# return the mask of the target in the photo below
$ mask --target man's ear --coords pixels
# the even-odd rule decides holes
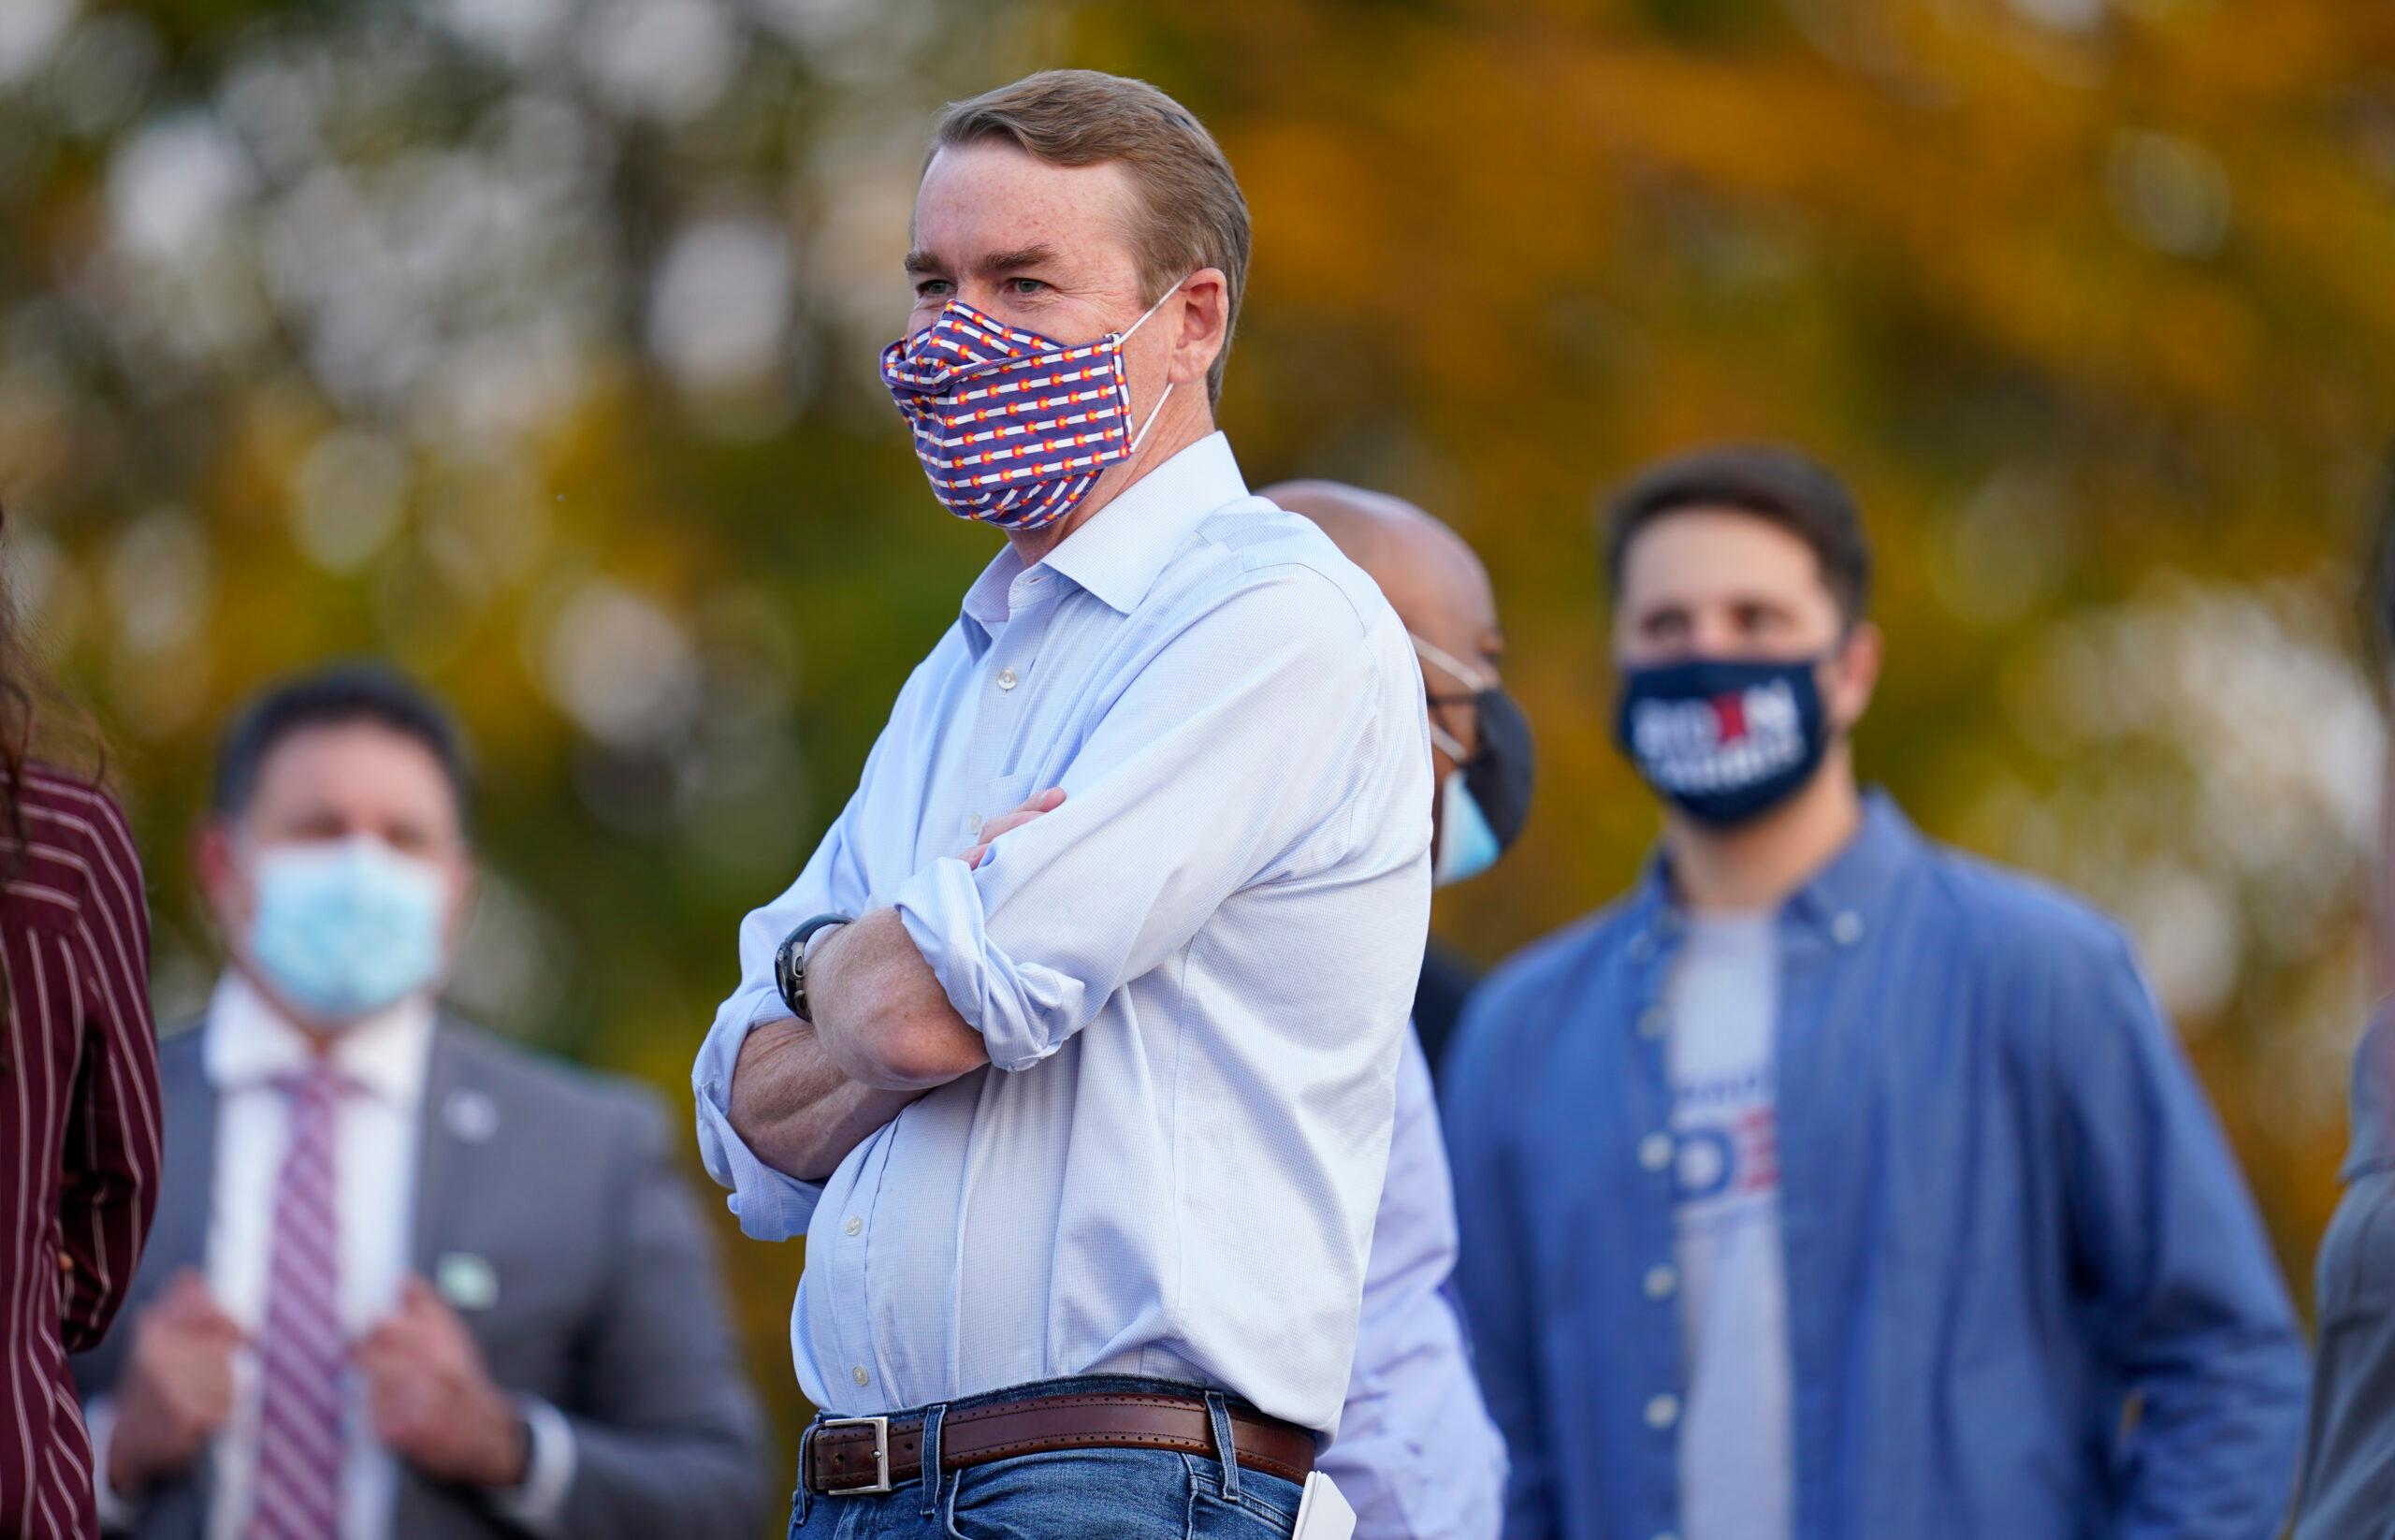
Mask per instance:
[[[193,835],[191,870],[210,920],[221,930],[236,927],[250,904],[246,881],[240,871],[235,850],[235,834],[222,819],[211,818],[203,822]]]
[[[1883,634],[1871,621],[1862,619],[1853,625],[1833,658],[1828,682],[1827,706],[1833,726],[1840,733],[1851,733],[1868,709],[1880,678],[1883,659]]]
[[[446,918],[446,939],[451,967],[455,966],[472,923],[479,890],[479,867],[471,854],[462,853],[453,858],[451,898],[452,908]]]
[[[1173,348],[1168,379],[1176,385],[1200,385],[1227,342],[1228,286],[1226,273],[1210,267],[1192,274],[1180,284],[1178,292],[1158,317],[1173,316],[1172,337]]]

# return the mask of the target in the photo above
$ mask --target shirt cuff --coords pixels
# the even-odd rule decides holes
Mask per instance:
[[[893,903],[907,931],[960,1017],[982,1037],[989,1060],[999,1069],[1011,1072],[1028,1068],[1052,1053],[1071,1033],[1085,989],[1079,980],[1053,968],[1015,961],[989,936],[977,871],[953,857],[934,861],[902,884]],[[994,847],[980,870],[986,873],[1000,857]]]
[[[109,1479],[109,1457],[117,1414],[111,1398],[96,1398],[83,1408],[92,1457],[96,1513],[103,1531],[121,1532],[132,1529],[139,1518],[140,1504],[115,1491]]]
[[[576,1446],[571,1424],[556,1407],[536,1397],[521,1396],[515,1402],[528,1428],[528,1457],[524,1479],[513,1488],[490,1489],[487,1494],[492,1509],[501,1517],[543,1540],[558,1533],[565,1502],[576,1468]]]
[[[748,1032],[762,1021],[784,1017],[789,1013],[777,997],[767,994],[753,1003],[745,1014],[715,1028],[702,1050],[693,1075],[698,1139],[705,1169],[718,1183],[733,1189],[726,1202],[747,1237],[774,1242],[805,1234],[825,1188],[822,1184],[803,1182],[763,1163],[733,1128],[728,1111],[731,1079]]]

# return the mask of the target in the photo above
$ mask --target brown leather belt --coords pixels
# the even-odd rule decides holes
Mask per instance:
[[[1096,1393],[1033,1398],[982,1406],[953,1407],[943,1416],[939,1434],[940,1470],[946,1474],[1014,1457],[1095,1447],[1168,1450],[1217,1458],[1207,1404],[1199,1398],[1138,1393]],[[882,1417],[829,1418],[816,1424],[808,1442],[804,1476],[809,1490],[820,1495],[885,1491],[921,1476],[922,1416],[910,1414]],[[1314,1466],[1315,1440],[1310,1431],[1250,1410],[1233,1407],[1229,1413],[1238,1461],[1242,1468],[1302,1484]]]

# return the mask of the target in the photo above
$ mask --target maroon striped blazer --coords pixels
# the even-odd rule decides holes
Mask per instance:
[[[122,814],[105,793],[36,765],[21,779],[25,848],[0,823],[0,953],[5,955],[7,1019],[0,1030],[0,1536],[96,1536],[90,1448],[65,1356],[97,1344],[126,1295],[157,1199],[162,1127],[154,1039],[148,998],[149,921],[139,864]]]

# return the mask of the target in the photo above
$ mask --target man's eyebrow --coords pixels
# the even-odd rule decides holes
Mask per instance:
[[[920,249],[909,252],[904,259],[903,266],[905,270],[911,275],[927,275],[945,274],[946,265],[931,253]]]
[[[1044,245],[1036,245],[1015,250],[988,254],[976,264],[978,271],[991,275],[1002,275],[1053,263],[1056,259],[1054,250]]]

